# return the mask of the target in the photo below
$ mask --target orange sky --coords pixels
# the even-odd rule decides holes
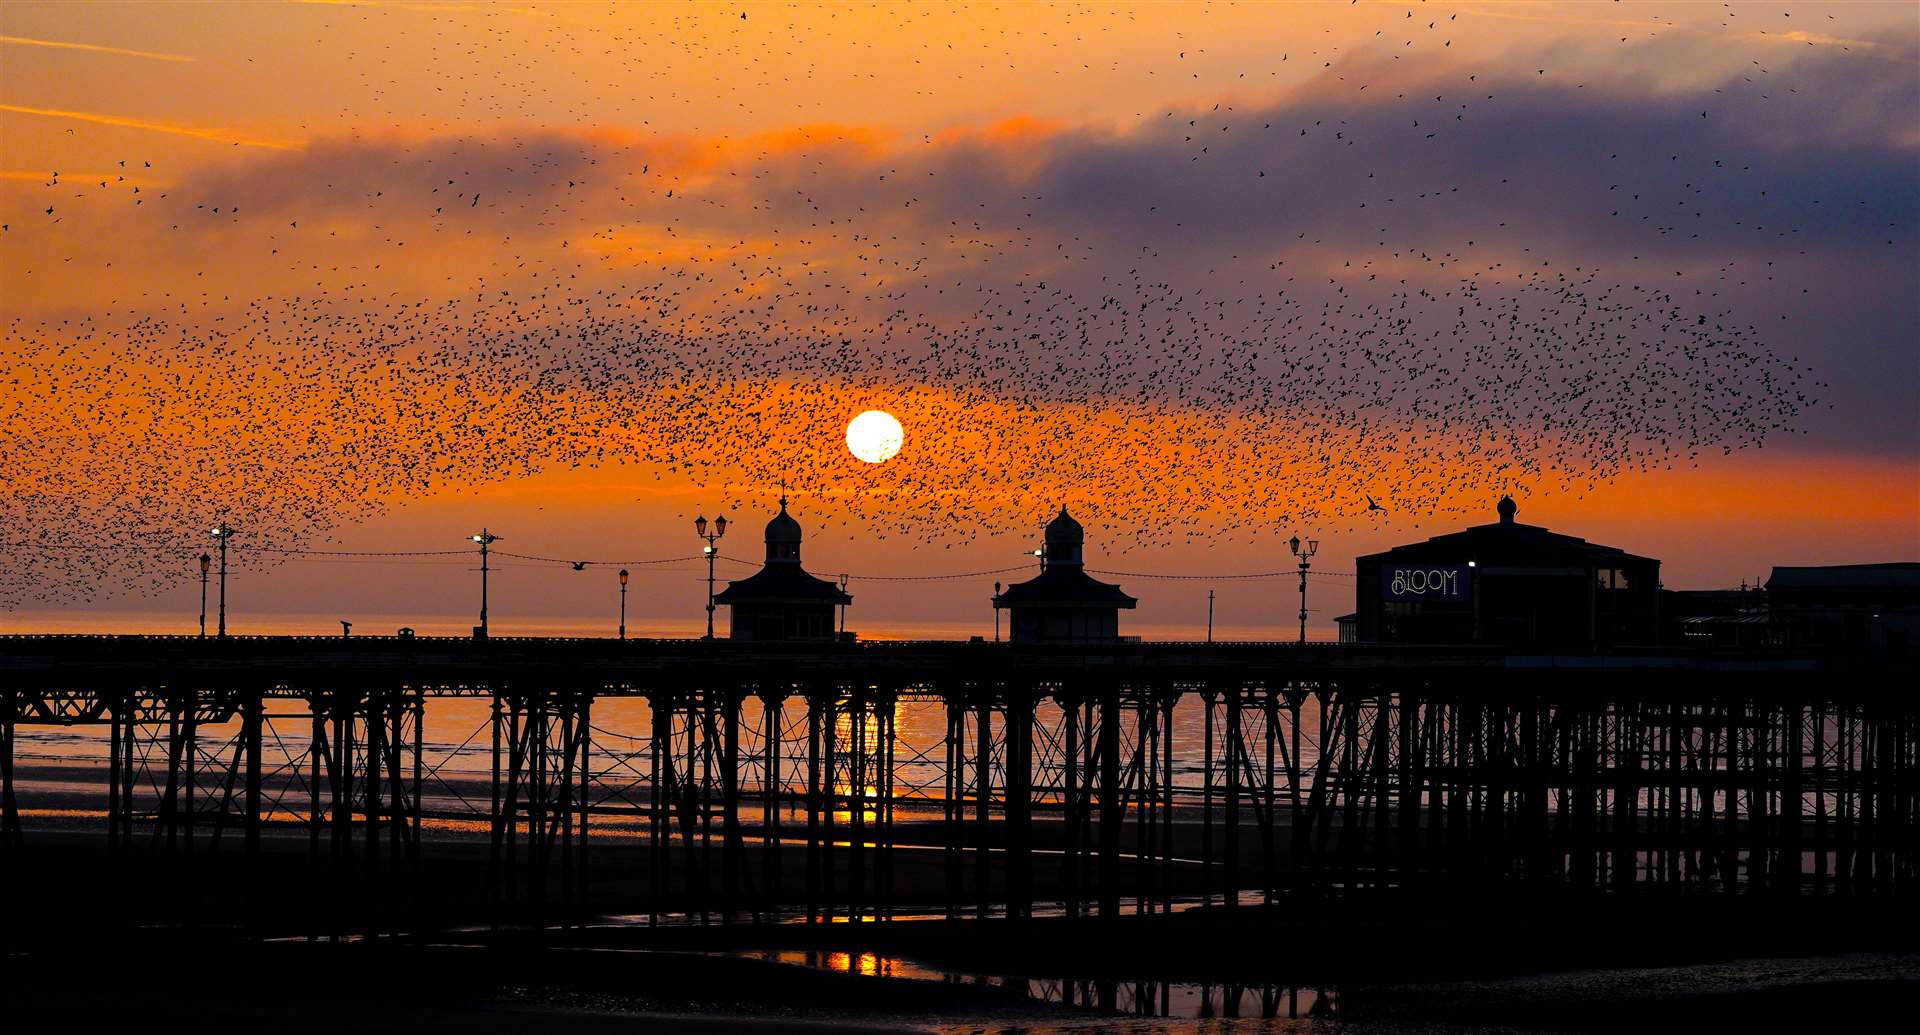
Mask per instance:
[[[1339,3],[1278,5],[902,5],[10,4],[0,10],[0,396],[16,466],[0,513],[15,527],[99,523],[117,536],[166,536],[228,499],[278,544],[332,542],[339,549],[451,548],[483,521],[544,557],[644,558],[686,555],[692,515],[733,508],[743,557],[788,471],[816,571],[935,573],[1018,565],[1051,506],[1071,502],[1114,570],[1202,573],[1282,569],[1288,533],[1319,535],[1325,571],[1350,571],[1352,556],[1487,518],[1500,490],[1522,496],[1522,519],[1664,559],[1668,586],[1726,586],[1780,564],[1912,559],[1920,553],[1913,215],[1915,29],[1909,5]],[[1089,369],[1030,392],[1039,346],[1023,336],[983,351],[961,329],[1015,325],[1064,335],[1118,282],[1175,283],[1182,299],[1224,305],[1218,333],[1258,322],[1250,298],[1388,309],[1419,290],[1496,293],[1575,269],[1646,290],[1637,305],[1755,332],[1780,363],[1676,374],[1649,390],[1683,411],[1727,378],[1817,384],[1820,398],[1759,449],[1703,449],[1698,461],[1652,471],[1537,424],[1465,466],[1435,462],[1503,419],[1476,400],[1471,425],[1422,417],[1395,431],[1357,431],[1366,400],[1337,397],[1266,409],[1081,390]],[[294,562],[236,578],[249,615],[461,615],[474,595],[464,567]],[[990,623],[985,582],[856,585],[864,626],[880,632]],[[163,573],[14,601],[5,629],[103,611],[191,614],[198,587]],[[501,629],[606,612],[607,589],[561,567],[503,569],[494,612]],[[1218,585],[1224,626],[1284,629],[1293,588],[1281,580]],[[908,449],[881,469],[847,458],[838,428],[869,406],[901,416]],[[1141,627],[1192,630],[1206,585],[1132,582]],[[705,586],[676,570],[631,600],[634,617],[667,629],[697,613]],[[1142,338],[1153,392],[1205,384],[1221,370]],[[1435,131],[1469,132],[1490,106],[1525,130],[1425,151]],[[1726,151],[1672,158],[1656,149],[1731,122]],[[1317,627],[1348,609],[1350,590],[1332,576],[1314,583]],[[1265,124],[1313,151],[1250,150],[1238,142]],[[677,344],[676,367],[630,349],[632,334]],[[458,377],[406,365],[456,349]],[[1367,493],[1395,502],[1385,517],[1355,509]],[[563,427],[529,428],[526,413],[560,414]],[[1066,291],[1054,323],[1025,322]]]

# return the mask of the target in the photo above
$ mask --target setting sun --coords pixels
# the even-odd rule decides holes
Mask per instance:
[[[849,423],[846,433],[846,440],[849,451],[857,458],[868,463],[882,463],[894,457],[903,445],[904,433],[900,422],[891,414],[878,410],[868,410],[859,414]]]

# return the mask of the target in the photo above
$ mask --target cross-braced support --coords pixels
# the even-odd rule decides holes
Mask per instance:
[[[591,694],[566,691],[508,692],[496,694],[491,701],[493,811],[491,817],[489,885],[492,899],[504,908],[505,915],[543,922],[555,906],[563,916],[577,916],[585,901],[592,745]]]

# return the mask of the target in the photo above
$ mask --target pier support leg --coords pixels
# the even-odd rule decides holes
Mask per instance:
[[[1121,708],[1117,689],[1107,688],[1101,691],[1099,726],[1099,862],[1098,879],[1100,917],[1108,921],[1118,920],[1120,912],[1119,873],[1119,843],[1122,820],[1120,766],[1120,737]]]

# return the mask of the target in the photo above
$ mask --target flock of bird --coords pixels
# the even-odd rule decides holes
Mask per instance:
[[[1461,71],[1445,60],[1447,22],[1423,11],[1421,40],[1318,73],[1341,102],[1202,105],[1159,113],[1128,133],[1090,140],[983,134],[895,149],[833,127],[702,144],[640,127],[586,134],[547,124],[509,135],[366,136],[177,174],[135,155],[108,177],[47,176],[29,212],[10,206],[0,248],[22,294],[92,280],[103,299],[87,307],[8,304],[0,376],[8,481],[0,500],[0,606],[63,601],[185,579],[215,517],[241,525],[255,548],[307,546],[400,502],[545,471],[626,463],[707,489],[731,509],[754,509],[779,483],[817,499],[809,532],[890,535],[952,550],[1072,503],[1108,536],[1111,551],[1251,535],[1281,525],[1334,531],[1394,521],[1410,529],[1481,512],[1499,492],[1589,494],[1624,476],[1697,464],[1791,434],[1826,386],[1743,306],[1783,286],[1750,241],[1703,261],[1697,241],[1804,214],[1813,198],[1783,217],[1752,167],[1711,180],[1732,158],[1690,153],[1678,178],[1634,141],[1589,141],[1591,151],[1632,150],[1637,167],[1603,175],[1645,185],[1568,202],[1627,214],[1617,262],[1578,259],[1578,242],[1530,239],[1519,198],[1542,190],[1496,153],[1473,168],[1422,169],[1420,155],[1437,134],[1461,134],[1536,70]],[[847,419],[870,407],[898,416],[907,448],[886,464],[860,463],[840,443]],[[1249,181],[1305,182],[1326,169],[1327,199],[1241,199]],[[1080,149],[1019,172],[1026,144]],[[1750,81],[1742,113],[1792,85]],[[497,118],[501,91],[490,86],[474,102]]]

